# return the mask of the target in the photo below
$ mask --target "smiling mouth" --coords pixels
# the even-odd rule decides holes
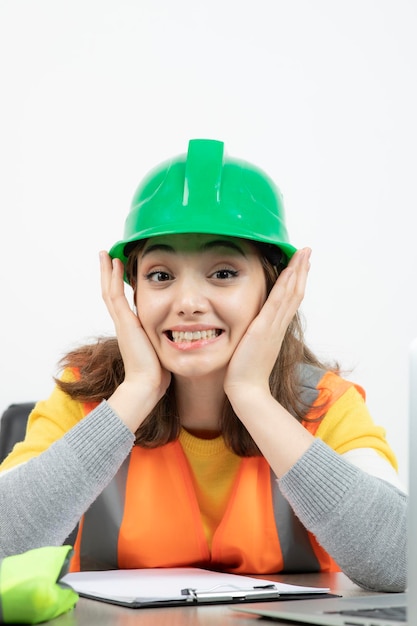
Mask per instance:
[[[167,331],[167,335],[170,340],[175,343],[190,342],[194,342],[204,340],[208,340],[213,339],[217,337],[222,333],[222,329],[208,329],[210,330],[193,331],[195,332],[187,331]]]

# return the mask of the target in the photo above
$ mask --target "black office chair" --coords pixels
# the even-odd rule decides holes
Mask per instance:
[[[0,421],[0,464],[13,448],[16,443],[23,440],[25,436],[26,428],[28,417],[35,405],[35,402],[27,402],[12,404],[4,411]]]

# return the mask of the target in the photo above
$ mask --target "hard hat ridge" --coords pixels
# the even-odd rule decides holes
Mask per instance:
[[[223,168],[224,143],[219,141],[194,140],[190,140],[185,165],[185,177],[184,184],[183,205],[185,206],[191,203],[196,205],[200,202],[218,204],[220,201],[220,191]]]

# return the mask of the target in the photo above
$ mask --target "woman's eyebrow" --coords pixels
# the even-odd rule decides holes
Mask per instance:
[[[233,241],[225,240],[213,240],[207,242],[202,245],[200,249],[202,252],[211,250],[215,248],[228,248],[239,253],[241,256],[247,257],[243,249]],[[142,258],[148,254],[155,251],[160,251],[170,253],[172,254],[176,252],[175,248],[167,244],[157,243],[144,249],[142,254]]]
[[[175,253],[175,249],[173,247],[166,244],[153,244],[143,250],[142,254],[142,258],[151,252],[158,251],[162,251],[171,253]]]
[[[224,247],[229,248],[237,252],[246,258],[246,255],[242,248],[233,241],[227,240],[214,240],[205,243],[202,247],[202,250],[210,250],[217,247]]]

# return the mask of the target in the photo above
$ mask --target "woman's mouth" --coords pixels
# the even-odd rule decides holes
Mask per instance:
[[[214,339],[222,333],[222,329],[207,329],[209,330],[191,331],[167,331],[166,333],[168,338],[173,342],[177,344],[187,342],[185,343],[190,343],[195,342]]]

